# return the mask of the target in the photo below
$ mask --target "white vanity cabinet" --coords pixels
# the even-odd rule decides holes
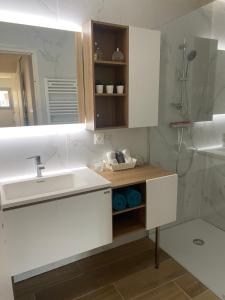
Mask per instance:
[[[134,27],[129,27],[129,114],[128,118],[129,122],[129,128],[141,127],[158,126],[158,113],[159,91],[160,54],[160,32],[158,31]]]
[[[56,200],[10,210],[4,212],[5,216],[5,227],[12,270],[10,274],[14,275],[22,273],[81,253],[104,245],[112,242],[112,219],[111,188],[73,196]]]
[[[148,230],[162,226],[171,222],[176,221],[177,201],[177,186],[178,181],[177,174],[172,173],[156,166],[150,165],[146,165],[144,166],[116,172],[105,170],[101,175],[107,180],[111,182],[112,189],[115,191],[120,192],[121,189],[129,187],[140,192],[142,197],[142,202],[141,204],[130,209],[129,207],[121,211],[113,211],[113,236],[116,237],[136,231],[141,230]]]
[[[3,214],[1,210],[1,205],[0,208],[0,299],[3,300],[12,300],[14,299],[13,294],[13,290],[12,283],[10,275],[9,261],[8,260],[6,240],[3,228],[4,230]]]
[[[174,221],[176,221],[177,203],[177,191],[178,179],[177,174],[170,175],[152,179],[146,181],[146,229],[148,230],[165,225]]]

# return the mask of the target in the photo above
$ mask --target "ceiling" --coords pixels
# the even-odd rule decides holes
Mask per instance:
[[[43,26],[49,23],[55,28],[75,28],[75,24],[79,26],[89,19],[101,20],[111,22],[137,26],[153,28],[156,28],[176,18],[186,14],[200,7],[214,1],[212,0],[90,0],[25,0],[21,1],[15,0],[9,0],[7,1],[1,1],[0,10],[0,19],[9,22],[28,24]]]

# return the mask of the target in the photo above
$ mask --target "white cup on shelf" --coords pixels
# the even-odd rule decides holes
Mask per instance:
[[[123,94],[124,92],[124,85],[117,85],[116,87],[117,91],[117,94]]]
[[[109,94],[113,94],[114,89],[114,85],[106,85],[106,93]]]
[[[99,94],[103,94],[103,87],[105,86],[101,85],[96,85],[96,93]]]

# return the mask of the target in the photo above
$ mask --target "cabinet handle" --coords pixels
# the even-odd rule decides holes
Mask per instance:
[[[104,194],[110,194],[110,191],[105,191]]]

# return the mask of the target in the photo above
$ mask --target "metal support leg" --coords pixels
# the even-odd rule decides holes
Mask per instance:
[[[155,268],[158,269],[159,267],[159,239],[160,229],[161,228],[157,227],[155,229]]]

